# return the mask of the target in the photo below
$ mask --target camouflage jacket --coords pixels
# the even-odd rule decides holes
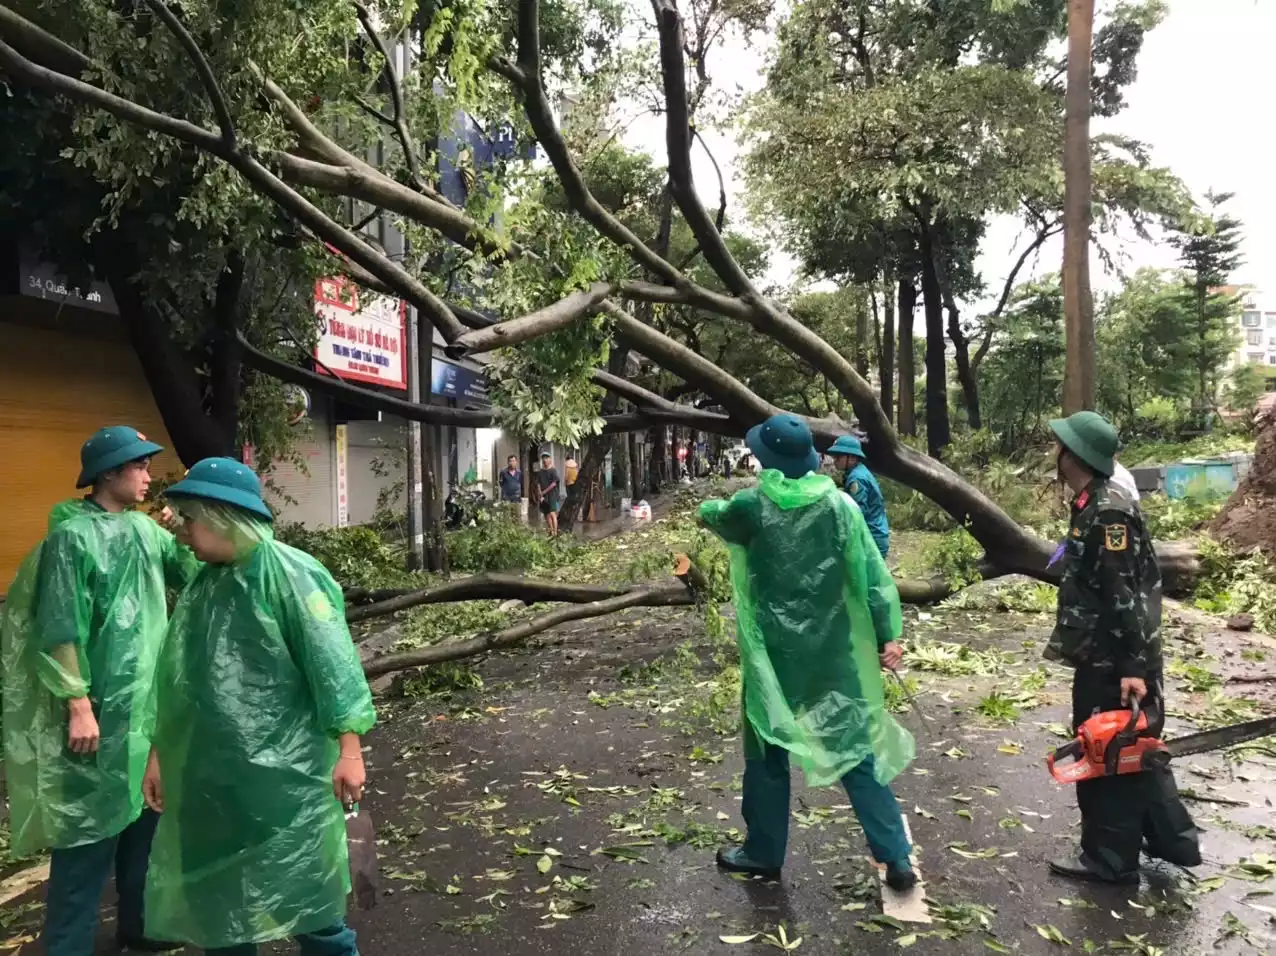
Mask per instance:
[[[1114,672],[1115,677],[1146,677],[1161,671],[1161,578],[1153,547],[1138,504],[1120,487],[1099,477],[1073,501],[1070,531],[1065,542],[1056,624],[1044,657],[1074,666]]]

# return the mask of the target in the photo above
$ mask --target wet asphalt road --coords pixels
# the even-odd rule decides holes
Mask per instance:
[[[840,791],[805,789],[795,776],[789,861],[781,885],[740,882],[714,869],[713,846],[739,836],[739,739],[709,729],[710,717],[727,731],[733,705],[707,706],[718,669],[708,659],[698,619],[685,609],[630,612],[599,631],[583,625],[557,637],[555,646],[493,658],[478,667],[487,685],[480,694],[382,700],[382,723],[369,739],[371,792],[365,803],[379,829],[383,893],[374,911],[351,914],[363,954],[634,954],[656,952],[771,952],[763,937],[736,946],[719,937],[784,933],[802,954],[1133,952],[1175,954],[1276,952],[1276,925],[1261,907],[1275,905],[1276,876],[1234,879],[1238,861],[1276,852],[1276,760],[1264,755],[1231,764],[1217,755],[1186,760],[1178,782],[1209,802],[1191,801],[1208,860],[1194,885],[1173,869],[1149,870],[1140,889],[1076,886],[1048,875],[1044,863],[1074,839],[1076,816],[1071,793],[1047,778],[1041,755],[1060,742],[1051,726],[1067,721],[1065,672],[1052,671],[1044,688],[1035,677],[1045,618],[992,611],[907,612],[907,634],[921,646],[944,640],[1002,654],[993,674],[956,676],[917,671],[921,713],[899,716],[918,738],[918,760],[895,784],[917,846],[929,896],[947,922],[897,927],[882,919],[863,840]],[[1239,635],[1169,627],[1168,649],[1220,676],[1272,666],[1239,659],[1246,645]],[[993,723],[973,710],[994,689],[1012,696],[1033,687],[1016,722]],[[1199,712],[1220,702],[1170,687],[1170,709]],[[1272,709],[1271,684],[1223,687],[1223,705],[1244,691]],[[10,918],[5,931],[20,939],[39,914],[34,908]],[[98,952],[112,952],[108,921]]]

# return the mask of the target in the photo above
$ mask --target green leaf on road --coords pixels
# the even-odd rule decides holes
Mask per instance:
[[[1048,941],[1063,946],[1071,946],[1070,942],[1057,928],[1052,925],[1041,926],[1035,924],[1034,928],[1039,936]]]

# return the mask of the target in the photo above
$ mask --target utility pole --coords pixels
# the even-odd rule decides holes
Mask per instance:
[[[442,520],[436,470],[438,466],[437,426],[422,423],[420,427],[420,450],[419,454],[424,543],[424,565],[431,571],[445,571],[445,551],[442,533]],[[433,327],[430,323],[418,321],[416,331],[417,377],[421,387],[422,401],[429,403],[432,391]]]
[[[1064,256],[1062,279],[1066,332],[1066,357],[1062,408],[1065,414],[1093,408],[1095,387],[1095,337],[1088,248],[1091,223],[1092,173],[1090,147],[1091,87],[1094,0],[1068,0],[1068,46],[1064,165],[1065,184],[1064,213]]]
[[[422,467],[424,460],[422,454],[422,423],[411,420],[408,424],[407,476],[408,568],[414,571],[426,568]],[[408,399],[414,403],[421,403],[421,379],[418,355],[418,330],[419,318],[416,306],[408,306],[408,327],[406,344],[408,373]]]

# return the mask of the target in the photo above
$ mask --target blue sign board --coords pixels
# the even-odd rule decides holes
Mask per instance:
[[[432,394],[455,400],[460,403],[486,406],[490,404],[488,386],[484,373],[467,368],[435,357],[432,361],[432,373],[431,390]]]

